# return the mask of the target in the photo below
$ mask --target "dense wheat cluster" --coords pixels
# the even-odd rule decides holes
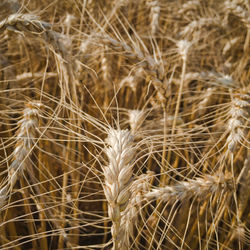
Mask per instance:
[[[185,249],[189,250],[204,249],[247,249],[250,245],[250,170],[249,137],[250,90],[249,86],[250,68],[250,6],[247,0],[89,0],[1,0],[0,5],[0,223],[0,248],[18,250],[27,249],[111,249],[116,250],[141,249]]]

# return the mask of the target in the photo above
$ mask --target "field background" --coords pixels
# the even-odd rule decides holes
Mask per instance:
[[[249,0],[196,0],[192,1],[170,0],[147,1],[117,0],[1,0],[0,8],[0,249],[115,249],[248,249],[250,242],[249,198],[250,190],[249,120],[250,32]]]

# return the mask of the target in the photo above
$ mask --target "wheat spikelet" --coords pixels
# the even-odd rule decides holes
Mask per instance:
[[[244,243],[248,245],[249,243],[249,232],[247,226],[242,223],[233,228],[234,229],[230,240],[229,241],[233,240],[234,239],[238,240],[240,243]]]
[[[66,27],[66,33],[68,37],[70,30],[70,29],[74,20],[76,20],[76,17],[75,16],[68,13],[67,14],[65,18],[64,23]]]
[[[211,100],[212,96],[214,93],[216,89],[214,88],[208,88],[205,93],[203,97],[203,99],[198,105],[198,115],[204,115],[205,111],[206,113],[206,108],[211,104]]]
[[[187,40],[179,40],[181,41],[177,41],[176,43],[178,50],[178,52],[181,57],[183,61],[186,61],[187,59],[188,52],[192,44],[192,43]]]
[[[3,205],[4,206],[5,203],[7,199],[9,190],[7,189],[9,189],[9,185],[8,184],[4,186],[5,187],[0,188],[0,209]]]
[[[246,192],[246,190],[249,190],[250,186],[250,180],[249,182],[250,172],[250,156],[248,156],[248,157],[245,161],[242,169],[237,181],[239,186],[239,197],[238,195],[239,203],[239,217],[241,218],[246,207],[249,199],[249,192]]]
[[[134,73],[130,75],[125,77],[120,81],[119,86],[121,88],[126,86],[130,87],[133,92],[136,92],[137,87],[140,81],[145,77],[145,73],[142,67],[138,67],[140,68],[137,68]]]
[[[235,47],[235,44],[239,41],[240,37],[236,37],[232,39],[226,43],[223,49],[223,54],[225,55],[234,45]]]
[[[200,2],[199,0],[191,0],[193,1],[189,1],[183,4],[181,9],[178,12],[178,14],[182,14],[191,10],[194,10],[198,8],[196,7],[199,7],[201,3]]]
[[[111,73],[112,69],[111,71],[110,60],[111,62],[110,56],[106,55],[104,50],[102,55],[101,64],[101,68],[103,75],[103,79],[105,82],[106,83],[110,83],[111,79],[112,79],[111,77]]]
[[[131,133],[134,135],[136,135],[136,132],[138,132],[138,130],[141,126],[145,118],[145,112],[142,110],[129,110],[128,112],[129,122],[131,130]]]
[[[44,77],[44,73],[42,72],[33,73],[33,75],[31,72],[27,72],[25,73],[21,73],[23,74],[16,75],[16,79],[19,80],[26,80],[33,77],[36,78],[42,78]],[[57,75],[57,74],[53,72],[47,72],[46,74],[46,78],[50,78],[58,76]]]
[[[147,4],[150,8],[151,25],[151,33],[154,37],[155,36],[159,28],[159,24],[160,12],[161,8],[158,0],[157,1],[147,2]]]
[[[169,113],[166,118],[161,118],[159,121],[159,122],[163,127],[164,125],[164,124],[168,126],[174,125],[173,124],[175,117],[173,115],[169,115]],[[177,116],[176,121],[176,125],[184,125],[184,123],[183,119],[179,116]]]
[[[226,74],[225,76],[225,74],[221,74],[216,72],[209,72],[208,71],[207,76],[210,78],[215,80],[219,85],[226,86],[234,86],[232,85],[236,83],[235,82],[231,76]]]
[[[196,20],[195,20],[191,22],[187,25],[185,27],[181,32],[182,37],[183,36],[187,36],[195,32],[196,29],[198,31],[196,32],[201,32],[201,28],[205,26],[219,26],[219,27],[223,25],[223,24],[219,18],[220,17],[201,17],[200,19]]]
[[[228,12],[229,13],[233,13],[236,17],[237,15],[246,26],[248,30],[250,26],[250,19],[249,12],[239,5],[244,1],[233,0],[229,1],[227,0],[224,2],[224,6]],[[249,4],[246,4],[246,6],[249,6]]]

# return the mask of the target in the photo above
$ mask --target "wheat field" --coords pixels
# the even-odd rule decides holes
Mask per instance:
[[[136,249],[241,250],[250,248],[250,170],[249,137],[250,90],[249,86],[250,68],[250,3],[246,0],[52,0],[1,0],[0,5],[0,226],[0,249],[26,250],[31,249],[110,249],[117,250]]]

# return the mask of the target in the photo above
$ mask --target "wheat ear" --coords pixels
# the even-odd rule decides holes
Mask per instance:
[[[145,193],[145,197],[149,200],[154,199],[159,199],[165,202],[172,203],[177,200],[182,200],[193,197],[197,197],[201,199],[205,199],[209,195],[213,194],[220,190],[232,190],[232,177],[229,175],[227,176],[223,174],[218,174],[216,175],[207,175],[202,178],[198,178],[193,180],[178,182],[180,183],[172,186],[167,186],[159,188],[155,188],[146,194]]]
[[[126,207],[131,194],[129,189],[130,187],[132,174],[133,164],[133,158],[135,153],[135,149],[132,144],[133,138],[128,130],[110,129],[106,141],[108,146],[105,148],[105,152],[108,158],[109,165],[103,168],[104,175],[105,179],[104,191],[106,198],[108,202],[108,209],[109,217],[112,221],[112,226],[111,230],[113,239],[113,249],[116,250],[120,247],[121,238],[122,238],[120,226],[122,213]]]
[[[0,207],[4,204],[4,200],[6,199],[8,195],[11,191],[17,180],[19,175],[26,169],[27,163],[28,158],[31,152],[36,141],[36,133],[38,125],[38,120],[39,110],[42,106],[42,104],[38,102],[30,102],[26,104],[26,107],[23,111],[23,118],[18,122],[19,128],[16,134],[16,140],[17,140],[13,154],[13,160],[9,167],[7,184],[0,190]]]
[[[241,140],[244,136],[243,125],[244,116],[248,114],[247,113],[244,109],[250,106],[248,102],[248,101],[241,99],[237,97],[234,97],[232,101],[232,106],[229,113],[230,113],[231,117],[228,122],[228,129],[230,133],[228,137],[227,136],[227,141],[228,149],[233,153],[235,150],[237,145]],[[241,97],[246,97],[249,99],[248,95],[244,96]]]
[[[144,198],[143,194],[148,192],[150,188],[150,184],[152,180],[153,176],[153,172],[149,171],[148,170],[147,174],[143,174],[138,177],[131,185],[131,196],[128,204],[125,210],[121,219],[121,231],[123,236],[121,240],[121,244],[124,248],[125,249],[129,249],[130,243],[130,237],[134,237],[134,227],[137,225],[138,221],[138,212],[140,209],[144,200]]]
[[[70,45],[70,42],[68,37],[56,32],[51,29],[52,27],[50,23],[45,22],[41,20],[37,16],[30,14],[17,14],[17,13],[9,16],[5,19],[1,21],[0,22],[0,32],[1,32],[6,29],[12,31],[19,33],[23,35],[24,35],[24,31],[27,34],[39,35],[43,35],[42,36],[46,42],[48,42],[53,46],[55,50],[59,50],[62,55],[63,53],[63,58],[68,52],[67,53],[68,46],[66,45]]]
[[[62,78],[62,82],[64,82],[64,86],[62,86],[71,100],[71,95],[74,102],[77,103],[77,97],[75,85],[77,84],[77,82],[74,74],[73,65],[75,66],[75,60],[73,62],[70,54],[71,40],[69,36],[63,35],[59,33],[52,30],[51,24],[40,20],[37,16],[29,14],[12,14],[5,19],[0,22],[0,33],[6,29],[22,34],[39,35],[43,40],[47,44],[51,45],[54,51],[59,53],[54,53],[60,75]]]

